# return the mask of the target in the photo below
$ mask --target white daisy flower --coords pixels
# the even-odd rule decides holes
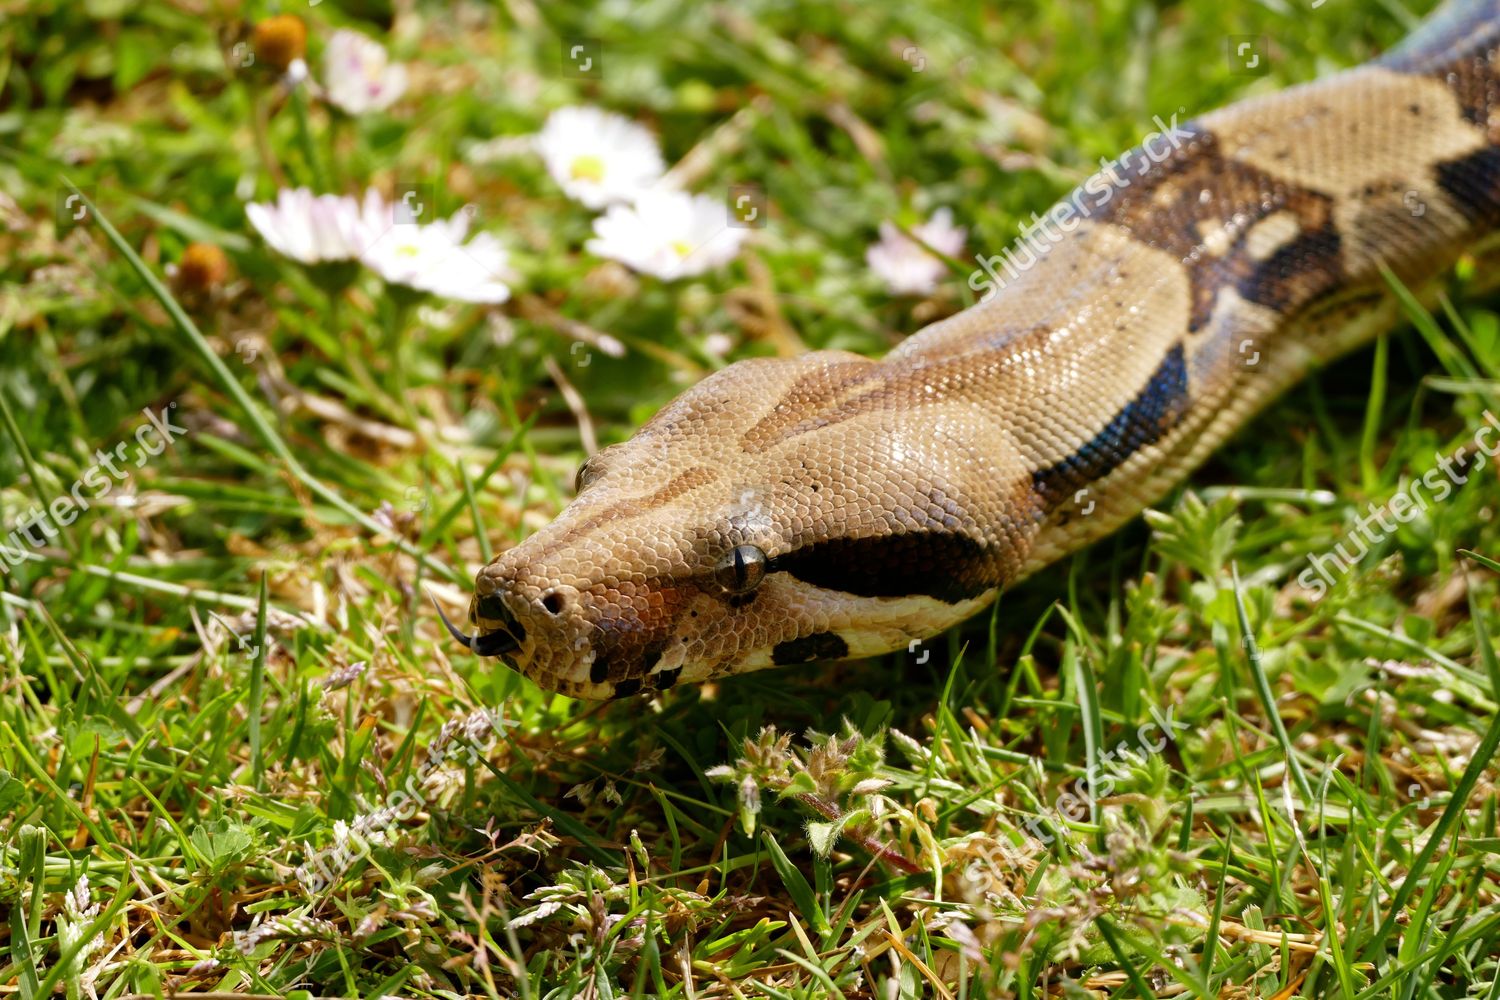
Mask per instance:
[[[507,281],[511,276],[507,251],[494,236],[481,232],[465,243],[469,222],[468,214],[460,212],[450,218],[423,225],[394,223],[394,208],[382,200],[374,205],[367,195],[366,218],[386,223],[360,259],[387,281],[462,302],[501,303],[511,296]]]
[[[880,223],[881,240],[867,248],[866,263],[885,283],[891,293],[899,295],[925,295],[935,290],[947,271],[945,262],[905,235],[892,223],[888,221]],[[937,210],[928,222],[912,228],[912,232],[931,247],[951,257],[960,257],[967,231],[962,227],[954,227],[951,209],[944,207]]]
[[[360,206],[353,198],[328,194],[315,196],[308,188],[280,189],[275,204],[250,203],[246,208],[248,219],[269,245],[281,254],[308,266],[357,258],[370,241],[370,233],[366,226]]]
[[[596,255],[623,263],[634,270],[669,281],[700,274],[735,258],[749,229],[731,227],[729,213],[720,199],[664,189],[645,192],[630,206],[616,205],[594,221],[595,238],[588,241],[585,249]]]
[[[363,199],[358,204],[360,230],[367,238],[361,249],[359,257],[377,240],[396,225],[395,208],[374,188],[366,189]]]
[[[377,42],[357,32],[344,29],[334,33],[325,46],[324,55],[325,88],[328,100],[348,113],[356,115],[371,111],[382,111],[391,106],[406,90],[408,80],[405,65],[390,62],[386,50]]]
[[[590,208],[597,209],[612,203],[629,201],[658,181],[664,173],[664,164],[655,138],[647,129],[625,117],[591,107],[566,107],[553,112],[535,139],[535,147],[543,159],[549,172],[566,194]]]

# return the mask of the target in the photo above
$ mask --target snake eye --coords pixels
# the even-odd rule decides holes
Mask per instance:
[[[727,592],[733,594],[743,594],[756,588],[764,577],[767,565],[767,557],[763,550],[754,545],[743,544],[736,547],[719,560],[714,571],[716,581]]]
[[[575,494],[580,493],[598,477],[600,465],[591,458],[580,464],[575,477]]]

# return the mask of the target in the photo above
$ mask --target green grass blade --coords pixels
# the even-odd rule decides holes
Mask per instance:
[[[177,301],[107,218],[85,194],[69,181],[63,181],[82,199],[110,243],[121,255],[167,312],[175,327],[224,391],[230,396],[249,422],[253,433],[307,489],[367,529],[380,536],[387,532],[378,522],[306,470],[262,412],[259,406],[241,385]],[[461,573],[401,539],[394,539],[395,545],[445,579],[461,585],[467,582]]]
[[[1363,953],[1365,960],[1373,961],[1395,928],[1400,915],[1411,895],[1415,892],[1422,875],[1438,849],[1454,828],[1483,772],[1491,765],[1500,746],[1500,712],[1490,719],[1488,728],[1468,765],[1452,791],[1449,802],[1420,850],[1409,867],[1379,927],[1368,941]],[[1475,619],[1476,630],[1483,630],[1482,620]]]
[[[789,858],[769,830],[762,828],[761,832],[772,862],[799,911],[798,915],[810,922],[820,936],[828,934],[831,929],[827,919],[818,903],[811,886],[801,871]]]
[[[1281,748],[1283,758],[1300,795],[1302,808],[1310,808],[1313,798],[1310,785],[1298,759],[1276,705],[1275,697],[1265,672],[1261,654],[1255,639],[1244,600],[1237,565],[1231,564],[1232,581],[1236,612],[1252,679],[1261,702],[1261,706]],[[1295,817],[1289,817],[1289,821],[1295,822]]]

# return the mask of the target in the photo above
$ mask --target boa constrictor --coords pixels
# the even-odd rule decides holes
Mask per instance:
[[[1487,238],[1500,228],[1500,18],[1496,0],[1459,0],[1382,59],[1322,80],[1205,114],[1158,143],[1126,153],[1061,204],[1032,267],[1007,257],[1003,287],[978,305],[916,333],[880,361],[837,350],[733,363],[666,406],[631,439],[597,453],[579,469],[576,498],[556,520],[480,570],[468,616],[474,636],[448,629],[478,655],[504,655],[541,687],[580,698],[607,699],[779,664],[862,657],[900,650],[975,614],[1008,585],[1109,532],[1169,491],[1222,442],[1294,381],[1395,324],[1399,314],[1382,267],[1414,289],[1434,288],[1460,254],[1489,255]]]

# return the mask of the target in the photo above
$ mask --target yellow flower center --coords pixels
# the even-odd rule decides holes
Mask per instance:
[[[419,248],[414,244],[409,243],[398,246],[396,250],[397,254],[404,257],[416,257],[420,255]]]
[[[685,241],[677,240],[670,244],[671,249],[682,259],[691,254],[693,247]]]
[[[604,162],[600,157],[592,155],[584,155],[575,158],[571,165],[571,175],[573,179],[599,182],[603,180],[605,172]]]

